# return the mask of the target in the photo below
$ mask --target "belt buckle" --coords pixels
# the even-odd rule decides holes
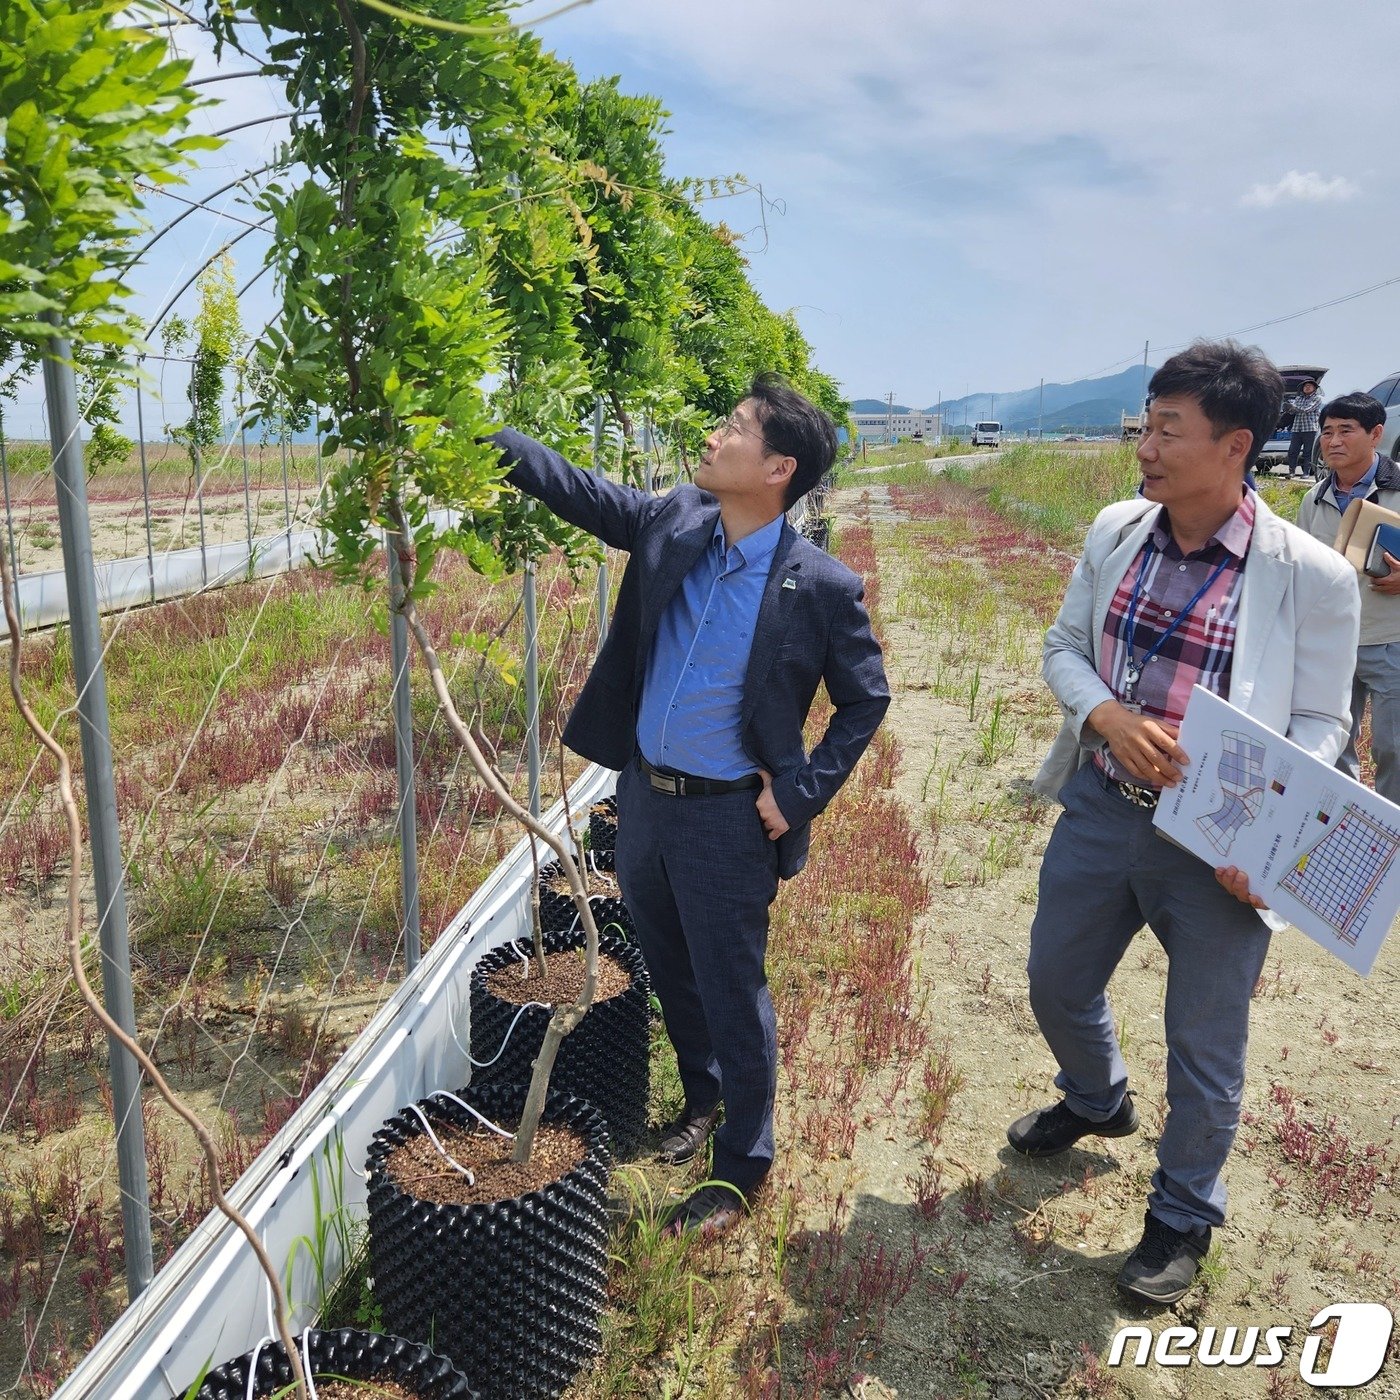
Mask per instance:
[[[653,790],[675,796],[682,795],[683,791],[681,778],[664,774],[648,769],[648,777]]]
[[[1153,789],[1119,781],[1117,785],[1120,792],[1129,802],[1141,808],[1149,810],[1154,809],[1158,804],[1160,793]]]

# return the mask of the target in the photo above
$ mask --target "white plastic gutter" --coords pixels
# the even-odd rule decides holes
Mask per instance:
[[[327,1187],[331,1167],[344,1151],[344,1205],[359,1223],[366,1218],[366,1185],[360,1177],[373,1133],[400,1108],[439,1089],[457,1090],[469,1081],[469,978],[481,954],[530,931],[529,894],[533,870],[528,839],[519,841],[320,1084],[226,1194],[252,1224],[284,1281],[295,1248],[290,1291],[294,1332],[315,1320],[322,1299],[306,1249],[296,1249],[297,1238],[316,1234],[312,1179],[319,1172],[323,1218],[332,1208]],[[162,1400],[181,1395],[206,1365],[216,1365],[247,1352],[270,1332],[266,1282],[246,1240],[219,1212],[210,1213],[55,1393],[64,1400]],[[594,765],[570,788],[570,807],[577,826],[586,822],[589,805],[612,792],[617,774]],[[324,1267],[326,1286],[338,1278],[344,1263],[331,1232]],[[566,808],[558,801],[543,818],[553,831],[563,832]]]

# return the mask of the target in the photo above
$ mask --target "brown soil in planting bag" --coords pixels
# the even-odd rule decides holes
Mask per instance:
[[[417,1392],[408,1389],[398,1382],[387,1378],[346,1379],[324,1380],[318,1376],[315,1381],[318,1400],[404,1400],[418,1400]]]
[[[559,1180],[584,1159],[588,1145],[573,1129],[541,1123],[537,1131],[530,1161],[520,1165],[509,1160],[515,1144],[483,1127],[467,1128],[435,1121],[433,1131],[454,1160],[473,1171],[474,1185],[442,1157],[427,1134],[415,1136],[394,1150],[385,1161],[388,1173],[401,1189],[415,1198],[439,1204],[483,1204],[512,1199]],[[500,1123],[502,1127],[514,1129],[515,1123]]]
[[[545,954],[546,973],[543,978],[536,975],[533,957],[529,963],[529,977],[522,976],[524,962],[511,964],[496,970],[486,978],[486,987],[500,1000],[520,1005],[530,1002],[540,1002],[553,1006],[577,1001],[584,985],[585,963],[580,949]],[[630,977],[626,969],[611,955],[599,954],[595,1002],[603,1002],[623,993],[630,987]]]
[[[594,870],[590,865],[581,869],[588,895],[620,898],[620,888],[614,873]],[[567,898],[572,898],[572,892],[566,874],[556,868],[555,872],[546,876],[543,881],[544,888]]]

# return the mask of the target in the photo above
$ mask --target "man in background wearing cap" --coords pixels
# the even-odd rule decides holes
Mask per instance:
[[[1294,418],[1290,432],[1290,442],[1287,463],[1287,475],[1292,476],[1295,471],[1301,477],[1310,477],[1314,450],[1319,431],[1319,412],[1322,402],[1317,383],[1310,379],[1304,381],[1298,394],[1293,401]]]

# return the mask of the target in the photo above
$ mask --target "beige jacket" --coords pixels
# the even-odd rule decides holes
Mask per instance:
[[[1350,698],[1360,604],[1356,572],[1341,555],[1274,514],[1260,498],[1245,566],[1228,701],[1329,764],[1339,756],[1350,729]],[[1098,674],[1099,651],[1106,617],[1115,589],[1143,545],[1159,507],[1140,498],[1107,506],[1093,522],[1058,616],[1045,635],[1042,674],[1063,709],[1064,724],[1036,778],[1035,791],[1052,797],[1105,741],[1085,721],[1091,710],[1114,695]]]
[[[1388,597],[1370,588],[1367,579],[1359,577],[1361,603],[1359,644],[1365,646],[1400,642],[1400,597]],[[1300,501],[1297,517],[1297,525],[1325,545],[1332,546],[1342,517],[1332,493],[1333,477],[1329,471]],[[1390,458],[1382,456],[1378,464],[1376,479],[1366,498],[1392,511],[1400,512],[1400,468]]]

